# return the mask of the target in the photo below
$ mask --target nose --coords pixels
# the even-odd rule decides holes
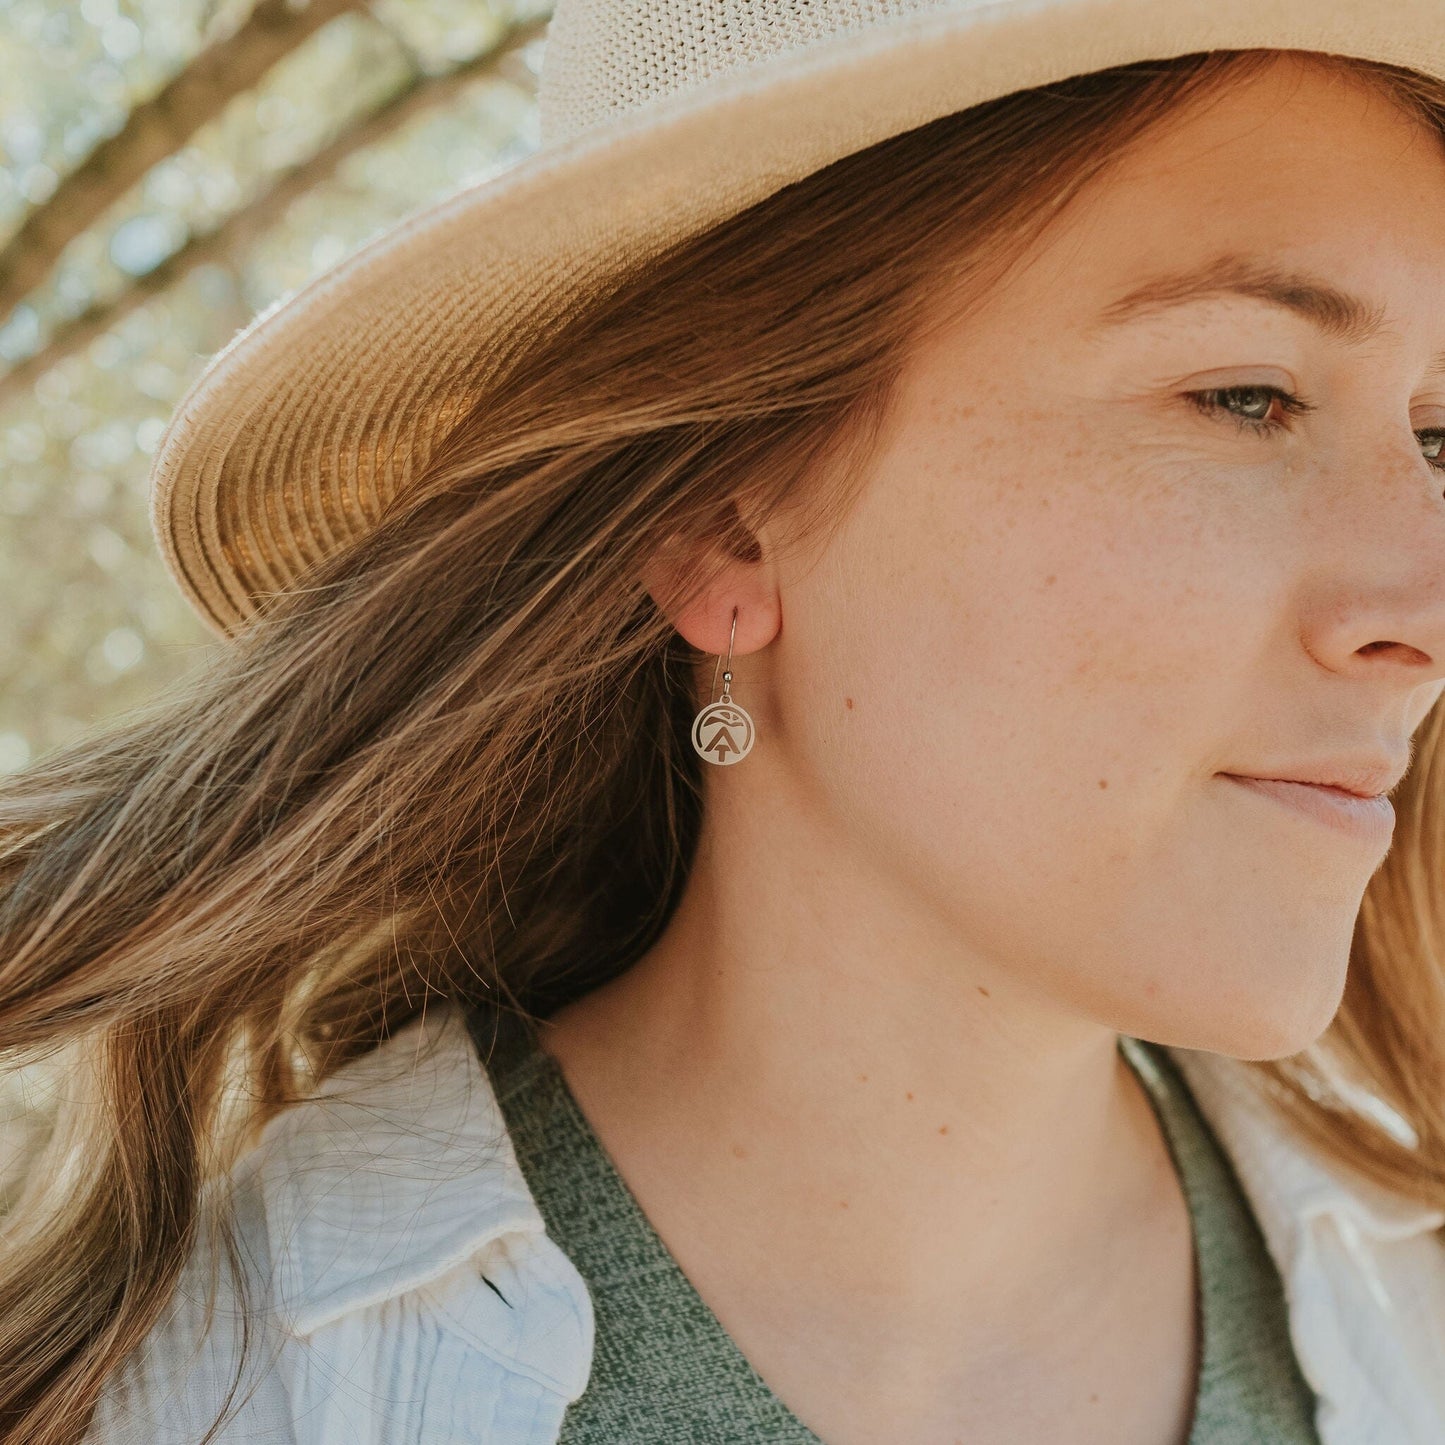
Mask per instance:
[[[1374,450],[1373,464],[1358,464],[1326,489],[1316,521],[1320,551],[1305,620],[1305,640],[1312,655],[1323,665],[1345,675],[1381,678],[1408,689],[1445,679],[1445,467],[1433,464],[1412,433],[1405,443],[1394,438]]]

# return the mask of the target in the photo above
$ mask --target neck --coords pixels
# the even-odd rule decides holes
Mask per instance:
[[[1156,1118],[1111,1029],[1051,1009],[1001,970],[946,941],[860,870],[804,862],[805,852],[762,847],[721,850],[705,841],[683,900],[656,945],[623,975],[554,1014],[541,1035],[597,1135],[678,1263],[719,1315],[742,1259],[767,1281],[767,1329],[783,1335],[866,1305],[874,1341],[940,1341],[956,1370],[960,1350],[970,1339],[986,1354],[1007,1338],[1026,1350],[1041,1330],[1083,1328],[1129,1265],[1141,1229],[1179,1189]]]

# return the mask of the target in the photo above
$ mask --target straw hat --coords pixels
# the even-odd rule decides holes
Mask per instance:
[[[547,36],[539,88],[540,149],[502,174],[412,213],[325,273],[270,305],[213,357],[177,407],[160,442],[151,474],[151,520],[165,563],[191,604],[214,631],[228,635],[254,610],[259,594],[289,587],[309,565],[367,532],[516,341],[609,271],[720,221],[840,157],[964,107],[1018,90],[1123,63],[1210,49],[1271,47],[1326,51],[1400,64],[1445,77],[1445,4],[1437,0],[803,0],[558,0]]]

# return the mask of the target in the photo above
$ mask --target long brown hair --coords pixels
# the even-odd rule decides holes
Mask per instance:
[[[89,1071],[9,1217],[0,1270],[0,1436],[37,1445],[79,1441],[104,1381],[156,1320],[202,1227],[199,1196],[271,1117],[439,998],[541,1017],[627,968],[662,930],[686,878],[704,801],[700,765],[688,742],[699,664],[639,580],[659,543],[741,548],[732,504],[785,510],[807,537],[841,514],[943,267],[984,288],[1018,246],[1130,142],[1188,98],[1270,60],[1271,51],[1219,51],[1117,67],[989,101],[851,155],[609,283],[515,357],[371,534],[262,606],[212,666],[144,711],[39,760],[0,789],[0,1045],[15,1061],[65,1049]],[[1343,1008],[1322,1042],[1291,1060],[1257,1064],[1283,1108],[1334,1156],[1415,1199],[1445,1204],[1445,948],[1438,715],[1422,731],[1392,854],[1368,888]],[[1445,84],[1389,65],[1311,57],[1350,68],[1445,134]],[[1331,1094],[1326,1055],[1409,1122],[1415,1147]]]

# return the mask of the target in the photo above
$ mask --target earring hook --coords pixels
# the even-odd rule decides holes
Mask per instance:
[[[731,664],[738,612],[736,604],[733,609],[731,630],[727,656],[727,668],[724,674],[724,684],[722,696],[720,701],[730,701]],[[718,668],[722,663],[722,658],[720,654],[715,667],[713,683],[709,694],[710,698],[716,689]]]

